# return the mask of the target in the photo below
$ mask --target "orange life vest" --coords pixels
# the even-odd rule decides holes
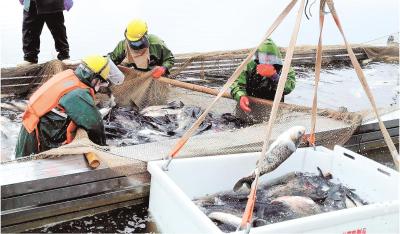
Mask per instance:
[[[92,96],[94,99],[94,92],[92,88],[80,81],[78,77],[74,74],[73,70],[69,69],[55,75],[41,86],[30,98],[27,108],[24,113],[22,118],[23,124],[28,133],[30,133],[35,130],[37,139],[39,138],[37,128],[40,118],[49,112],[54,108],[59,107],[59,101],[63,95],[77,88],[89,89]],[[68,126],[67,134],[67,141],[71,141],[71,134],[68,130],[73,130],[77,129],[71,125],[77,125],[71,121],[70,126]],[[39,145],[39,139],[38,142]]]

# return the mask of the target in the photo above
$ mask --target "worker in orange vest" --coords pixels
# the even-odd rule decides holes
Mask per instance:
[[[82,128],[87,131],[90,140],[99,145],[106,145],[104,127],[101,116],[95,105],[94,98],[94,94],[102,87],[108,86],[110,82],[116,85],[123,83],[124,76],[109,58],[97,55],[85,57],[82,62],[74,71],[70,69],[61,72],[55,75],[41,86],[31,97],[22,118],[23,122],[19,135],[16,148],[16,158],[30,155],[61,146],[63,144],[71,142],[77,128]]]

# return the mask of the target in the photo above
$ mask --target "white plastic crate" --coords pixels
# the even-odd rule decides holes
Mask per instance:
[[[356,193],[370,204],[365,206],[329,212],[268,225],[251,229],[251,233],[369,233],[399,233],[399,173],[387,167],[336,145],[333,151],[319,146],[315,152],[312,148],[301,148],[274,171],[261,177],[260,181],[268,181],[292,171],[297,171],[318,173],[317,166],[324,171],[330,171],[337,180],[350,188],[356,189]],[[191,199],[222,191],[230,190],[238,179],[251,173],[260,154],[261,153],[252,153],[181,159],[175,159],[165,173],[161,168],[165,161],[154,161],[148,163],[148,170],[151,174],[150,204],[149,209],[161,232],[166,233],[221,233],[220,229],[193,203]]]

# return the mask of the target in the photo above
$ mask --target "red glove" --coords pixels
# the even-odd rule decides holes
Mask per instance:
[[[159,78],[166,73],[166,68],[162,66],[157,66],[153,69],[152,76],[152,77],[157,79],[158,78]]]
[[[264,77],[272,77],[276,72],[276,70],[273,65],[269,64],[258,64],[256,69],[258,74]]]
[[[247,113],[251,111],[250,107],[249,106],[250,102],[248,97],[246,96],[241,96],[239,104],[240,104],[240,108],[245,112]]]

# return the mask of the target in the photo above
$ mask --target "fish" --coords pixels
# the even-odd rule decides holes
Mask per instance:
[[[332,174],[328,172],[323,173],[321,169],[317,168],[318,173],[313,173],[294,171],[271,180],[260,183],[257,191],[256,198],[251,226],[256,227],[317,214],[321,213],[364,205],[369,203],[364,201],[351,189],[341,184],[334,183]],[[202,197],[195,198],[193,201],[195,205],[217,225],[222,231],[235,231],[240,218],[245,210],[248,198],[248,191],[242,189],[236,192],[231,190],[219,192]]]
[[[260,172],[260,177],[265,174],[274,170],[295,152],[305,135],[305,126],[294,126],[282,133],[271,145],[266,153],[261,159],[257,161],[256,168]],[[245,184],[249,189],[256,176],[255,171],[250,175],[242,178],[236,182],[233,188],[233,191],[238,191]]]
[[[328,195],[328,191],[333,184],[333,183],[329,181],[331,175],[325,175],[321,173],[318,175],[311,173],[296,172],[292,172],[288,174],[274,179],[265,184],[260,186],[261,191],[265,191],[266,196],[274,198],[282,196],[304,196],[309,197],[315,201],[320,201],[326,199]]]
[[[110,112],[111,112],[112,108],[113,107],[107,107],[99,109],[100,114],[103,120]]]
[[[145,108],[141,111],[140,112],[141,115],[151,117],[158,117],[168,115],[176,115],[181,111],[180,109],[184,106],[183,102],[179,101],[179,102],[174,101],[172,102],[171,102],[166,105],[150,106]]]
[[[158,130],[165,133],[170,136],[175,136],[179,137],[183,135],[193,124],[202,113],[201,107],[191,106],[185,106],[181,101],[177,102],[175,101],[169,103],[166,105],[153,106],[147,107],[140,112],[142,117],[142,121],[157,131]],[[199,133],[211,129],[212,125],[211,119],[213,115],[209,114],[200,126],[196,133]]]
[[[297,218],[316,214],[321,213],[320,207],[314,202],[311,198],[302,196],[282,196],[272,200],[271,204],[281,203],[282,204],[288,207],[288,210],[292,211],[295,218]]]
[[[317,214],[322,212],[320,206],[308,197],[298,196],[281,196],[269,202],[258,202],[255,207],[255,212],[254,217],[251,223],[251,227],[257,227],[267,225],[267,224],[279,222],[292,219],[304,217]],[[230,208],[222,208],[223,211],[212,211],[207,216],[212,220],[224,225],[222,228],[226,231],[234,231],[241,223],[241,213],[229,207]],[[244,208],[246,204],[245,202],[241,203],[241,207]]]
[[[181,112],[176,116],[176,120],[178,124],[177,128],[173,131],[179,136],[182,136],[193,124],[200,116],[202,113],[202,111],[200,107],[185,107],[187,108],[183,108]],[[209,113],[196,131],[197,134],[205,131],[211,129],[213,125],[211,121],[213,117],[212,118],[212,114]]]
[[[228,213],[224,212],[213,212],[208,215],[208,216],[211,220],[219,222],[222,224],[224,224],[228,226],[223,229],[227,229],[229,231],[235,231],[236,227],[238,227],[241,223],[241,218],[233,214]]]
[[[346,187],[341,184],[334,184],[329,190],[327,196],[327,197],[323,202],[323,208],[325,211],[338,210],[336,209],[352,208],[362,206],[368,204],[367,202],[363,200],[350,189]]]
[[[169,102],[165,105],[151,106],[147,107],[142,110],[138,110],[135,106],[119,107],[102,106],[99,111],[102,115],[107,139],[110,139],[109,143],[119,146],[125,146],[131,144],[140,144],[160,141],[168,139],[181,137],[193,124],[202,113],[202,109],[196,106],[186,105],[180,101]],[[214,115],[210,112],[195,134],[200,134],[207,131],[218,131],[234,129],[241,125],[241,121],[228,113],[220,115]],[[136,139],[132,141],[125,139]]]

